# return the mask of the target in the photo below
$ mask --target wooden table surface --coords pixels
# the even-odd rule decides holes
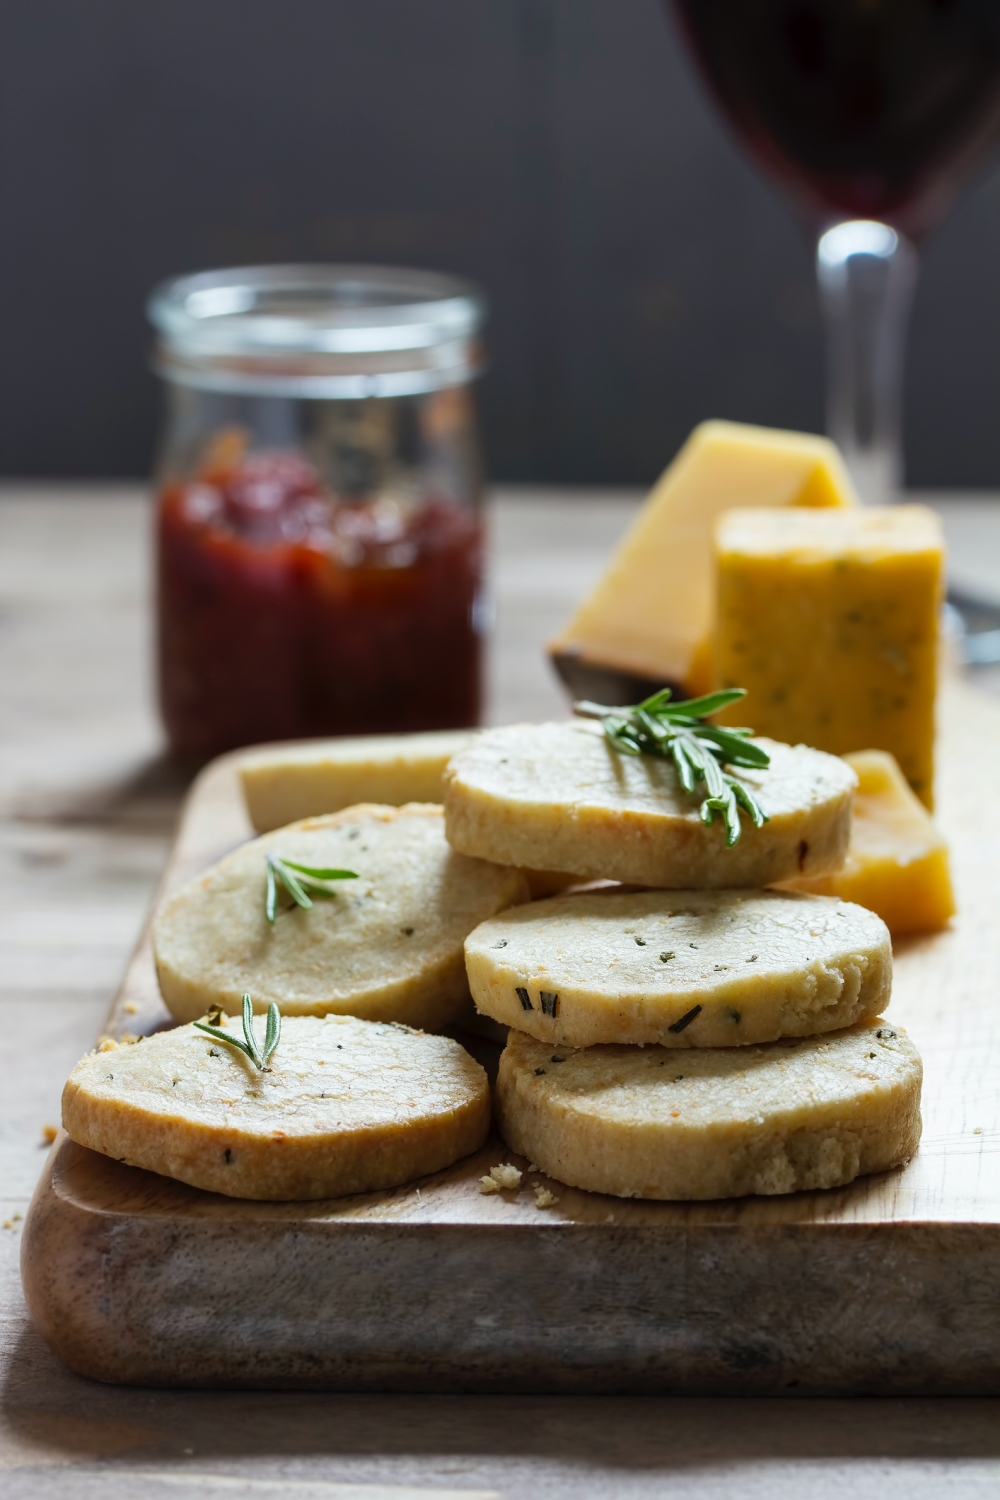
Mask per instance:
[[[167,851],[182,787],[163,760],[149,688],[148,511],[134,486],[6,487],[0,488],[0,1022],[0,1487],[5,1500],[41,1500],[45,1497],[259,1496],[261,1500],[401,1500],[438,1495],[637,1497],[840,1497],[849,1484],[858,1500],[996,1495],[1000,1489],[1000,1400],[928,1399],[790,1401],[718,1399],[360,1396],[119,1391],[74,1378],[48,1352],[26,1318],[18,1274],[19,1225],[44,1156],[44,1126],[57,1122],[61,1082],[100,1028]],[[522,490],[500,492],[493,507],[495,630],[490,666],[489,720],[545,717],[565,709],[538,647],[592,580],[637,500],[634,494]],[[1000,597],[1000,497],[936,497],[946,518],[955,582]],[[988,689],[1000,688],[1000,670],[978,677]]]

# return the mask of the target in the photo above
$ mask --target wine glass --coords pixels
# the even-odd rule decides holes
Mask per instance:
[[[827,431],[838,443],[863,500],[879,504],[894,499],[902,486],[901,397],[905,332],[917,274],[917,246],[946,213],[959,183],[1000,138],[1000,5],[994,0],[671,0],[684,32],[716,97],[751,155],[789,192],[797,213],[816,242],[817,274],[827,333]]]

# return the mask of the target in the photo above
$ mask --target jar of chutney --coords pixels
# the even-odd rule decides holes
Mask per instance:
[[[478,333],[485,303],[471,284],[433,273],[364,266],[268,266],[208,272],[168,282],[155,290],[147,309],[158,334],[154,366],[165,382],[167,412],[156,477],[158,673],[161,714],[173,754],[191,764],[243,745],[274,739],[463,727],[478,723],[481,702],[482,588],[481,464],[470,383],[481,366]]]

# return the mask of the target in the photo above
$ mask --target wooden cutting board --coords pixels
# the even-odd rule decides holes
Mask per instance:
[[[892,1018],[907,1026],[925,1058],[923,1144],[907,1168],[822,1193],[693,1204],[634,1202],[593,1195],[540,1178],[558,1201],[539,1209],[531,1191],[484,1197],[478,1179],[498,1160],[527,1166],[494,1138],[482,1152],[431,1178],[388,1192],[306,1205],[227,1200],[115,1162],[58,1138],[24,1224],[22,1271],[30,1313],[54,1351],[74,1370],[101,1380],[134,1384],[363,1390],[769,1393],[1000,1393],[1000,705],[961,684],[950,684],[942,706],[939,814],[951,843],[960,913],[949,932],[897,944]],[[191,791],[162,888],[166,893],[250,835],[236,776],[237,756],[208,766]],[[157,993],[147,930],[109,1017],[108,1034],[151,1031],[170,1022]]]

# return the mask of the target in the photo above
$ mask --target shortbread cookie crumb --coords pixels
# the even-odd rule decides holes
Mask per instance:
[[[495,1165],[490,1170],[489,1174],[480,1178],[480,1191],[484,1194],[491,1194],[503,1191],[515,1191],[519,1189],[522,1177],[521,1171],[512,1165],[504,1163]]]

